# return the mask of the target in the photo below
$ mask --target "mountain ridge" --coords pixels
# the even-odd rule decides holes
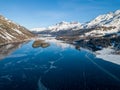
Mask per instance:
[[[61,25],[59,26],[60,23],[57,24],[53,26],[50,26],[46,28],[37,28],[31,29],[34,33],[47,34],[58,34],[62,32],[75,31],[75,32],[78,31],[85,29],[86,31],[86,29],[89,31],[85,33],[82,34],[84,34],[88,33],[86,34],[90,35],[94,33],[94,35],[99,34],[103,35],[111,33],[116,33],[120,31],[120,10],[116,10],[116,11],[101,15],[100,15],[92,20],[86,23],[82,24],[78,22],[76,23],[71,24],[71,22],[64,22],[62,25],[61,27]],[[87,29],[92,29],[94,30],[90,30],[90,31]],[[99,31],[98,29],[99,27]]]
[[[62,30],[66,30],[70,29],[77,30],[77,28],[83,28],[79,26],[83,25],[82,24],[78,22],[67,22],[64,21],[60,22],[54,25],[50,26],[49,25],[46,29],[45,27],[41,28],[34,28],[30,30],[34,31],[38,31],[51,30],[52,32],[56,32]]]
[[[1,15],[0,16],[0,45],[13,42],[17,42],[26,40],[31,38],[35,36],[33,33],[24,27],[18,24],[17,24],[10,20]]]

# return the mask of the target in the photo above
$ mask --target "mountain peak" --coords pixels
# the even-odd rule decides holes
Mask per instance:
[[[111,12],[106,14],[100,15],[88,23],[87,22],[87,27],[90,27],[88,28],[92,27],[97,26],[95,25],[100,26],[116,26],[116,27],[120,26],[120,10],[116,10],[115,12]]]
[[[63,22],[58,23],[61,24],[68,24],[70,22],[61,21]]]
[[[116,14],[120,14],[120,10],[116,10],[115,13]]]

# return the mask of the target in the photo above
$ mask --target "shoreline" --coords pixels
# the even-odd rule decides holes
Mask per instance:
[[[35,36],[34,38],[26,39],[23,40],[13,41],[5,43],[0,43],[0,47],[5,45],[12,44],[20,43],[32,40],[36,38]]]

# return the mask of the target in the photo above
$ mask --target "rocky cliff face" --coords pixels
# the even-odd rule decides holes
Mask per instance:
[[[28,32],[28,28],[27,30],[26,28],[15,23],[0,15],[0,44],[8,43],[13,42],[22,41],[27,39],[31,39],[29,38],[34,37],[34,34],[29,31]]]

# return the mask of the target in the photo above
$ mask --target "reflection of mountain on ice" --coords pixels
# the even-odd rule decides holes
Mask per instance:
[[[63,49],[69,48],[73,48],[73,46],[69,44],[62,42],[64,41],[56,40],[57,39],[50,37],[46,37],[48,38],[39,38],[44,40],[45,40],[45,41],[54,43],[59,47]]]
[[[56,45],[61,48],[64,49],[69,48],[73,48],[73,46],[69,44],[63,43],[65,42],[58,42],[60,41],[56,42]]]
[[[0,48],[0,60],[11,54],[13,51],[20,47],[20,44],[10,44],[2,46]]]
[[[103,48],[105,49],[95,52],[98,54],[96,56],[97,58],[101,58],[107,61],[120,65],[120,55],[118,54],[119,55],[115,54],[115,51],[113,49],[109,48]]]

